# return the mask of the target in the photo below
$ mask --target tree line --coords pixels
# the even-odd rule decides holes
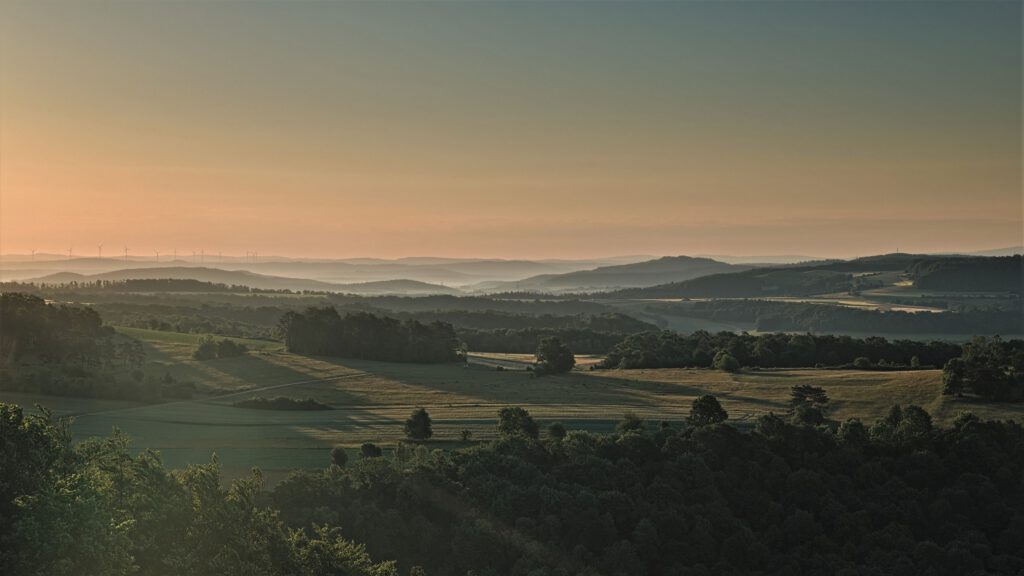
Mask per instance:
[[[459,342],[454,329],[450,324],[439,322],[426,324],[413,320],[401,321],[368,313],[349,313],[342,317],[334,307],[311,307],[302,312],[289,311],[280,320],[280,328],[288,351],[301,354],[333,356],[362,359],[403,362],[434,363],[453,361],[458,358]]]
[[[748,300],[723,300],[650,305],[651,312],[717,321],[752,323],[758,331],[784,331],[851,332],[897,334],[927,333],[942,334],[1024,334],[1024,311],[1019,300],[982,308],[978,307],[956,312],[919,313],[893,310],[872,310],[833,305],[792,302],[782,302],[752,299]]]
[[[723,351],[737,362],[736,367],[784,368],[852,366],[858,358],[868,359],[867,368],[881,363],[909,368],[931,367],[936,368],[944,366],[948,361],[961,355],[962,351],[960,345],[941,341],[925,342],[906,340],[890,340],[880,337],[855,338],[847,336],[775,333],[754,335],[743,333],[697,331],[687,335],[665,330],[639,333],[628,336],[610,351],[599,366],[603,368],[636,368],[715,367],[715,359]],[[1018,348],[1024,346],[1024,341],[1013,341]]]

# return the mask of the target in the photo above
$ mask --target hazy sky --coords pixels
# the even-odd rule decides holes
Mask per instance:
[[[110,255],[128,245],[137,256],[159,250],[323,256],[404,256],[576,257],[619,254],[778,253],[849,256],[880,252],[985,249],[1019,244],[1022,239],[1021,144],[1021,2],[343,2],[7,2],[0,9],[0,253],[36,250],[94,255],[100,242]]]

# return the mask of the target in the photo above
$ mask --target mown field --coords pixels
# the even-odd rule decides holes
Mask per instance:
[[[375,442],[387,448],[402,439],[402,424],[413,408],[424,406],[434,419],[434,446],[449,447],[461,445],[461,430],[470,430],[472,441],[494,438],[497,409],[509,405],[525,406],[543,426],[558,420],[570,429],[611,430],[625,411],[632,411],[656,425],[661,421],[682,422],[694,398],[707,392],[717,395],[735,423],[749,426],[760,414],[785,411],[790,388],[800,383],[824,387],[832,399],[832,418],[859,417],[871,423],[896,403],[913,403],[928,409],[940,423],[948,423],[964,408],[984,417],[1024,419],[1024,405],[975,404],[942,396],[940,371],[880,372],[814,370],[754,371],[736,374],[705,370],[668,369],[624,371],[575,371],[568,375],[536,378],[526,371],[499,370],[483,365],[422,365],[307,357],[286,353],[277,342],[246,341],[252,351],[243,357],[198,362],[190,357],[199,336],[125,329],[126,333],[146,341],[149,370],[195,381],[200,394],[190,400],[148,405],[122,401],[58,398],[0,392],[0,399],[30,406],[37,402],[59,414],[76,416],[72,428],[77,438],[107,435],[116,427],[133,437],[134,446],[158,450],[171,467],[207,461],[215,451],[228,477],[237,476],[258,465],[272,482],[294,467],[324,467],[334,444],[354,449],[364,442]],[[333,410],[301,412],[234,408],[233,403],[256,396],[312,398],[332,406]]]

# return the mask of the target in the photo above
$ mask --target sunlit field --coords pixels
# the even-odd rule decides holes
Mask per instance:
[[[942,396],[940,370],[893,372],[814,370],[759,370],[733,374],[701,369],[587,370],[597,357],[580,357],[581,368],[562,376],[534,377],[530,372],[481,364],[425,365],[300,356],[285,352],[279,343],[245,340],[251,350],[246,356],[206,361],[191,359],[199,335],[120,329],[145,342],[149,360],[146,371],[167,371],[196,383],[199,391],[194,399],[155,404],[4,393],[1,399],[29,406],[39,402],[59,415],[74,415],[72,430],[78,439],[108,435],[115,427],[128,434],[136,446],[158,450],[171,467],[206,461],[216,452],[229,478],[241,475],[257,465],[274,481],[291,468],[326,466],[330,449],[337,444],[353,449],[368,441],[388,448],[403,439],[402,423],[415,407],[425,407],[434,419],[433,446],[452,447],[463,445],[462,430],[469,430],[469,442],[494,439],[497,410],[505,406],[523,406],[543,425],[558,421],[575,430],[610,431],[626,411],[635,412],[652,426],[681,424],[696,396],[707,393],[717,395],[737,426],[751,426],[760,414],[786,412],[791,387],[802,383],[823,387],[832,399],[830,417],[841,420],[855,416],[869,422],[882,417],[892,404],[916,404],[930,411],[938,423],[948,424],[960,410],[969,409],[985,418],[1023,417],[1024,408],[1017,404],[975,404]],[[334,408],[326,411],[281,411],[233,407],[233,403],[256,396],[268,397],[313,398]],[[479,356],[524,367],[531,357],[519,354],[487,354]]]

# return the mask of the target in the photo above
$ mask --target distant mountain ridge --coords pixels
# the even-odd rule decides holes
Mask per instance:
[[[414,295],[461,294],[458,289],[412,280],[400,279],[359,283],[341,284],[315,280],[264,275],[242,270],[233,271],[202,267],[162,267],[129,269],[89,275],[64,272],[49,275],[29,280],[38,283],[57,283],[111,281],[139,279],[188,279],[219,284],[246,286],[252,288],[274,290],[305,290],[369,295],[392,294]]]
[[[872,256],[842,261],[814,262],[782,267],[766,267],[703,276],[684,281],[608,292],[607,296],[638,299],[653,298],[738,298],[776,296],[801,296],[846,291],[858,288],[858,274],[898,272],[915,281],[915,285],[933,291],[965,291],[1020,292],[1024,269],[1021,256],[996,257],[910,254],[897,253]]]
[[[668,256],[642,262],[598,267],[590,270],[577,271],[560,274],[547,274],[535,276],[512,282],[502,282],[488,283],[467,287],[479,291],[536,291],[571,292],[606,291],[619,288],[652,286],[664,283],[681,281],[717,273],[734,272],[750,269],[751,265],[733,265],[707,258],[684,256]]]

